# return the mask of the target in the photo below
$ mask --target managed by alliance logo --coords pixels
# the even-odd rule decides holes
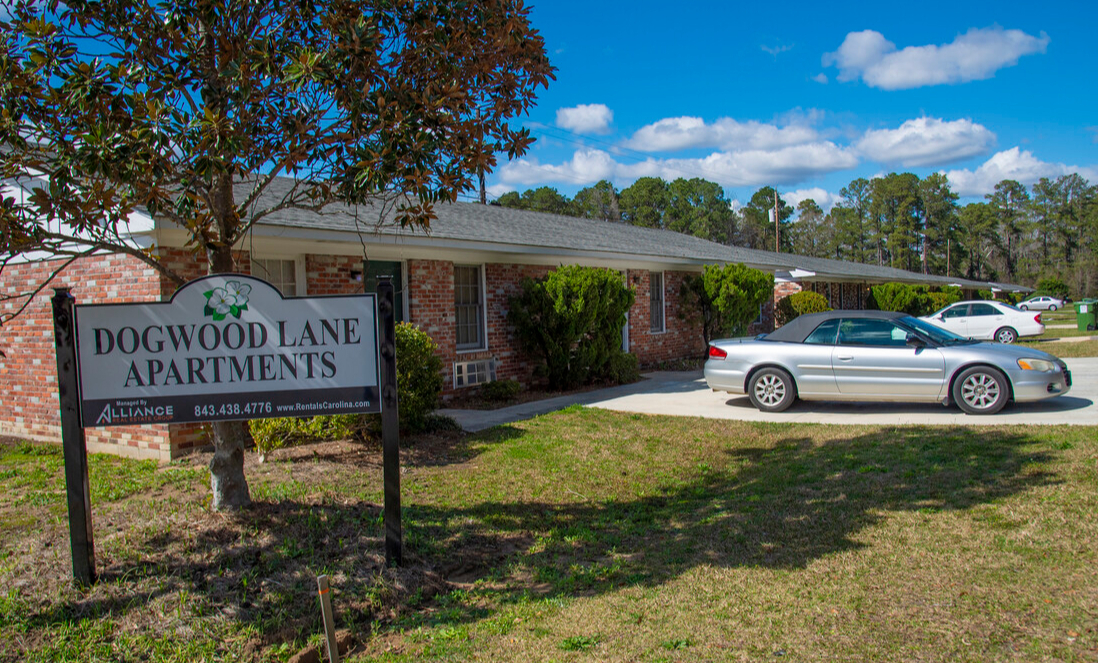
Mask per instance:
[[[237,281],[228,281],[224,288],[217,288],[203,293],[207,301],[204,310],[204,315],[210,317],[215,321],[224,321],[229,314],[239,320],[242,312],[248,310],[248,296],[252,289],[250,285],[241,283]]]

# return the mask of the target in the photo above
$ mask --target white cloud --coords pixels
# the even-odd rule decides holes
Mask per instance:
[[[508,192],[515,190],[515,187],[502,183],[498,183],[486,187],[486,194],[489,199],[496,199]]]
[[[821,84],[828,84],[829,80],[828,76],[822,72],[810,79]]]
[[[791,45],[783,45],[769,46],[763,45],[759,48],[765,52],[775,57],[780,54],[792,50],[794,46],[790,44]]]
[[[832,207],[842,200],[842,196],[838,194],[830,192],[818,187],[806,189],[801,189],[781,194],[782,199],[786,201],[789,205],[795,208],[804,200],[808,199],[812,199],[822,208],[825,213],[829,211]]]
[[[594,149],[581,149],[574,153],[572,159],[559,165],[541,164],[535,159],[519,159],[505,164],[499,172],[501,182],[509,184],[519,184],[527,186],[549,182],[561,182],[577,184],[587,184],[614,177],[616,170],[619,166],[607,152]]]
[[[910,46],[898,51],[895,45],[878,32],[871,30],[849,33],[837,51],[825,54],[822,59],[823,66],[838,66],[840,81],[855,80],[860,77],[870,86],[888,90],[907,89],[931,85],[953,84],[990,78],[1000,69],[1015,65],[1022,56],[1035,53],[1044,53],[1050,40],[1044,32],[1037,38],[1018,30],[1005,30],[998,26],[989,28],[973,28],[946,45]]]
[[[685,116],[662,119],[639,129],[625,142],[625,146],[637,150],[649,152],[671,151],[695,148],[716,148],[724,150],[747,149],[770,149],[809,143],[818,140],[818,132],[806,122],[794,122],[781,127],[755,121],[739,122],[731,118],[721,118],[709,125],[702,118]]]
[[[556,117],[556,126],[578,133],[596,133],[601,134],[608,133],[613,119],[613,113],[605,104],[587,104],[569,108],[562,108],[557,110]]]
[[[669,181],[682,177],[687,178],[700,177],[728,187],[757,186],[767,184],[790,185],[827,173],[853,168],[859,161],[852,151],[829,142],[818,142],[770,150],[749,150],[713,153],[705,157],[689,159],[661,159],[649,158],[639,163],[619,163],[606,151],[590,149],[576,150],[571,160],[558,165],[539,163],[535,160],[520,159],[504,165],[499,172],[501,183],[529,185],[553,182],[563,182],[575,184],[590,184],[602,179],[609,179],[619,183],[627,183],[644,176],[657,176]]]
[[[1031,185],[1042,177],[1054,178],[1073,173],[1078,173],[1085,178],[1092,181],[1098,176],[1098,168],[1073,166],[1063,164],[1044,162],[1038,159],[1030,152],[1016,147],[997,153],[974,171],[966,169],[945,171],[954,191],[961,196],[981,196],[993,192],[996,184],[1005,179],[1016,180],[1027,185]]]
[[[898,164],[905,167],[938,166],[986,153],[992,148],[996,140],[995,134],[983,126],[966,119],[947,122],[936,118],[923,117],[904,122],[898,129],[868,130],[854,146],[860,154],[876,162],[886,164]]]

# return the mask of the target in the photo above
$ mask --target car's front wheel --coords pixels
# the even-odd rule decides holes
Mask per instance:
[[[996,331],[994,337],[996,341],[1005,344],[1010,344],[1015,342],[1018,337],[1017,333],[1012,327],[1003,327]]]
[[[748,387],[748,393],[751,401],[756,408],[765,412],[780,412],[789,408],[796,399],[795,385],[791,376],[784,370],[777,368],[765,368],[760,370],[751,377]]]
[[[964,412],[971,414],[993,414],[999,412],[1006,404],[1009,399],[1009,388],[1007,380],[1001,371],[993,368],[980,366],[967,369],[958,376],[953,385],[952,391],[953,399]]]
[[[1049,306],[1049,311],[1051,312],[1055,312],[1057,309],[1058,311],[1058,306],[1054,304]]]

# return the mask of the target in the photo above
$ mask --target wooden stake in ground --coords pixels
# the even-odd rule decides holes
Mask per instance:
[[[327,575],[322,575],[317,578],[319,595],[321,604],[322,616],[324,624],[327,647],[330,663],[340,663],[340,656],[335,632],[334,621],[334,615],[331,600],[330,588]]]

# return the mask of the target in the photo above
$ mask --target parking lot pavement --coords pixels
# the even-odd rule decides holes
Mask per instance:
[[[1055,424],[1098,425],[1098,358],[1066,359],[1073,378],[1073,387],[1067,395],[1033,403],[1012,404],[996,415],[968,416],[955,407],[945,407],[939,404],[821,402],[797,401],[789,410],[779,413],[763,413],[754,408],[747,397],[709,390],[700,371],[683,374],[650,374],[642,388],[628,393],[590,392],[595,397],[586,402],[588,406],[628,412],[744,420],[750,421],[851,424],[992,425],[1007,424],[1046,425]]]

